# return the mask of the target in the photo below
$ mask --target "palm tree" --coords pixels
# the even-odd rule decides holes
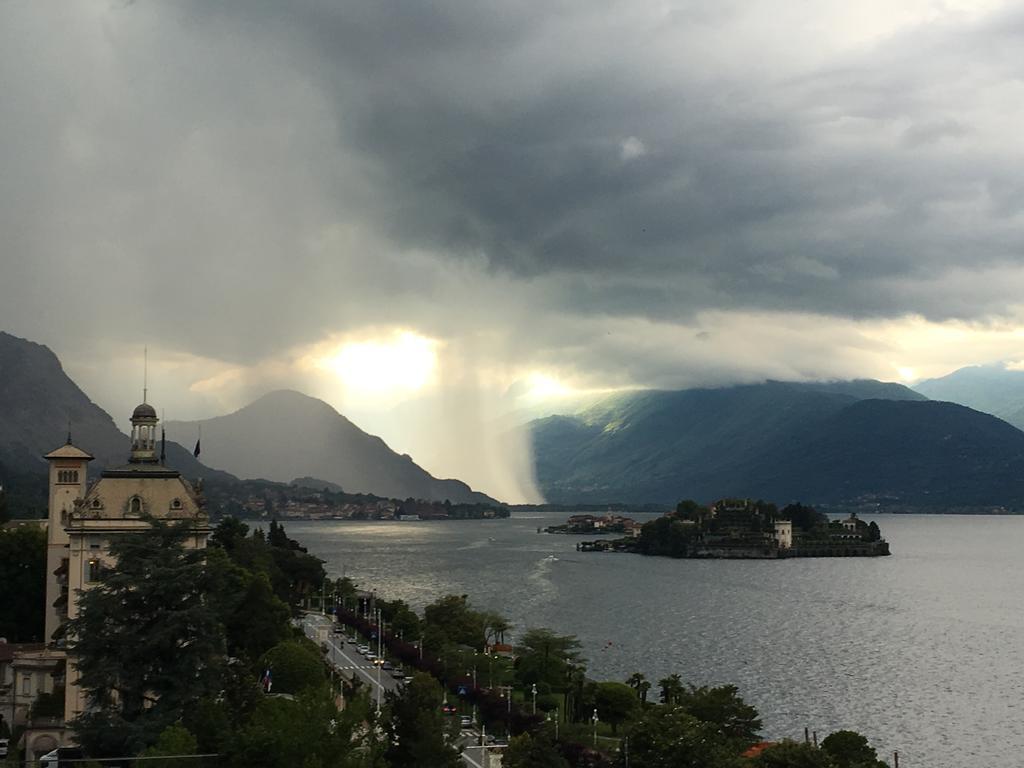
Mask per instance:
[[[646,703],[647,693],[651,686],[650,682],[646,679],[645,675],[639,672],[635,672],[626,680],[626,684],[633,688],[641,702]]]
[[[674,704],[680,702],[685,692],[685,688],[678,674],[672,674],[658,682],[661,689],[660,697],[663,704]]]

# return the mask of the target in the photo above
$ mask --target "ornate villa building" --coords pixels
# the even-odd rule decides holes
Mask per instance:
[[[24,746],[28,760],[74,740],[64,724],[88,709],[88,699],[78,686],[74,660],[65,651],[65,623],[78,615],[80,595],[91,587],[103,569],[118,567],[109,550],[114,539],[148,528],[147,518],[191,521],[190,547],[205,548],[210,529],[200,487],[189,482],[176,470],[165,466],[157,442],[158,417],[154,408],[145,401],[133,411],[129,461],[123,466],[105,469],[90,483],[88,471],[93,456],[73,444],[70,433],[66,444],[45,455],[49,465],[49,486],[45,645],[15,650],[6,664],[0,651],[0,675],[8,676],[13,699],[7,714],[9,724],[25,724]],[[40,723],[28,717],[32,703],[39,694],[59,692],[64,687],[64,718],[49,718]]]

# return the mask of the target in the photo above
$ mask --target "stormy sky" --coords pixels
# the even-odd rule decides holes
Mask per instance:
[[[501,455],[480,450],[482,425],[504,424],[501,415],[603,389],[865,376],[897,381],[939,375],[965,364],[1024,358],[1024,213],[1024,11],[996,0],[620,2],[569,0],[540,3],[271,0],[67,3],[11,0],[0,6],[0,328],[51,346],[91,396],[123,422],[141,388],[142,347],[149,345],[152,399],[178,420],[222,414],[273,388],[292,387],[320,396],[441,475],[457,475],[509,498]]]

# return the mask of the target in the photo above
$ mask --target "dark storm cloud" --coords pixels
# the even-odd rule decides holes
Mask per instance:
[[[753,64],[774,50],[733,30],[739,11],[675,18],[636,10],[636,4],[559,3],[530,8],[508,4],[442,3],[412,9],[404,3],[377,3],[358,8],[314,3],[264,6],[260,30],[303,48],[304,66],[336,106],[339,143],[372,164],[373,202],[363,212],[392,242],[451,255],[484,255],[493,269],[526,278],[555,274],[596,276],[597,290],[580,289],[579,311],[681,315],[710,306],[809,311],[858,317],[918,312],[935,319],[997,314],[1017,299],[1016,286],[994,287],[984,302],[964,304],[941,277],[957,267],[976,271],[1019,263],[1020,223],[1006,220],[1018,210],[1020,161],[992,140],[1020,116],[1015,107],[1000,109],[999,93],[1013,93],[1021,18],[1004,15],[970,26],[923,25],[868,47],[786,70]],[[714,44],[750,63],[724,66],[706,53]],[[644,150],[628,158],[622,147],[632,137]],[[230,29],[240,17],[230,13],[217,23]],[[656,285],[638,290],[635,275]]]
[[[692,341],[702,311],[818,313],[843,318],[886,318],[917,312],[934,319],[982,318],[1007,312],[1019,301],[1024,185],[1019,152],[1021,13],[913,24],[862,41],[834,40],[843,4],[823,4],[572,2],[543,3],[239,2],[95,4],[90,7],[20,3],[0,11],[0,78],[6,105],[1,130],[0,226],[5,234],[1,320],[28,335],[152,339],[220,359],[251,361],[359,324],[403,323],[446,338],[487,324],[503,326],[513,350],[622,372],[638,383],[665,380],[664,361],[597,338],[605,323],[646,319],[687,325],[679,332]],[[804,353],[790,370],[806,371]]]

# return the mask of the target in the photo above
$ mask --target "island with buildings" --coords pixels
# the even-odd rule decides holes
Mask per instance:
[[[622,552],[681,558],[764,559],[806,557],[872,557],[890,555],[890,549],[875,522],[865,522],[852,513],[845,519],[835,520],[809,506],[793,503],[779,510],[774,504],[746,499],[723,499],[705,507],[692,501],[681,502],[675,510],[644,524],[623,538],[580,542],[576,547],[581,552]]]
[[[638,536],[641,525],[636,520],[609,512],[604,515],[582,514],[575,514],[569,517],[566,523],[539,529],[540,532],[556,534],[586,534],[605,535],[618,534],[628,536]]]

